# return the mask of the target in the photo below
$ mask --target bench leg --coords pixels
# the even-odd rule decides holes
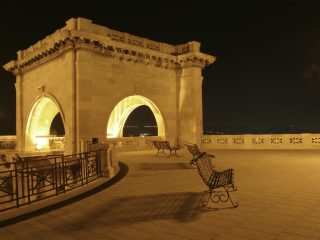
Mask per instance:
[[[232,183],[232,185],[221,187],[225,190],[224,192],[218,191],[214,191],[214,189],[209,188],[209,195],[206,201],[203,201],[202,204],[203,207],[207,207],[209,200],[214,203],[231,201],[232,207],[235,208],[238,206],[238,203],[233,201],[230,196],[229,191],[237,191],[237,189]]]
[[[173,155],[177,157],[179,157],[177,154],[176,150],[170,150],[170,154],[169,152],[168,158],[170,158],[170,156],[174,156]],[[174,151],[174,152],[173,153],[173,151]]]
[[[156,154],[157,157],[161,152],[160,151],[162,150],[163,155],[166,155],[164,149],[158,148],[158,152]]]
[[[160,149],[158,147],[157,151],[158,150],[156,154],[156,156],[158,156]]]
[[[165,149],[162,149],[164,155],[167,155],[165,153]]]

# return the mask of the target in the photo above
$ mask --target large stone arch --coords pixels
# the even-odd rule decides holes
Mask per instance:
[[[121,113],[126,116],[136,107],[141,104],[150,106],[159,122],[158,114],[160,108],[164,124],[163,130],[159,123],[160,134],[172,143],[180,145],[184,142],[191,142],[201,144],[202,128],[202,69],[215,61],[215,57],[200,52],[200,42],[192,41],[178,45],[172,45],[147,39],[94,24],[91,20],[80,18],[72,18],[67,21],[65,26],[25,50],[18,51],[16,60],[11,61],[4,65],[5,69],[16,75],[16,115],[17,151],[35,150],[30,148],[35,128],[45,129],[41,119],[29,121],[29,112],[39,111],[46,106],[52,108],[52,112],[57,111],[48,99],[38,102],[39,106],[31,109],[33,98],[39,95],[39,89],[44,94],[50,93],[58,99],[64,111],[63,115],[66,138],[66,153],[75,153],[81,151],[82,143],[95,137],[106,138],[107,118],[120,100],[128,96],[142,96],[133,98],[138,101]],[[120,118],[119,127],[124,122],[125,117]],[[48,130],[42,131],[45,135]]]
[[[49,141],[50,129],[53,119],[59,112],[64,123],[64,115],[62,110],[55,98],[47,94],[39,97],[34,101],[29,111],[26,123],[25,132],[25,151],[31,151],[50,150],[49,145]]]
[[[119,101],[113,109],[108,119],[107,130],[107,137],[110,138],[122,137],[123,133],[123,127],[126,121],[126,120],[133,110],[140,106],[144,105],[148,106],[151,110],[156,120],[158,128],[158,136],[165,137],[165,123],[162,115],[158,107],[149,99],[145,97],[138,95],[134,95],[125,98]]]

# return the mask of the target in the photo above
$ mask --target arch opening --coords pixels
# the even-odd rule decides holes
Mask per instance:
[[[145,106],[149,108],[154,116],[157,128],[157,135],[163,137],[165,136],[165,130],[164,121],[162,116],[157,106],[150,100],[142,96],[134,95],[135,96],[130,96],[123,99],[115,106],[111,113],[108,121],[107,130],[107,138],[113,138],[124,137],[124,127],[127,120],[131,113],[136,109],[142,106]]]
[[[156,120],[151,110],[148,106],[144,105],[142,105],[133,110],[127,118],[123,128],[123,137],[128,137],[147,136],[158,136],[158,132]]]
[[[34,151],[51,150],[50,145],[56,142],[55,137],[59,136],[59,137],[64,139],[65,134],[65,130],[63,122],[62,113],[61,115],[58,105],[54,101],[47,97],[42,97],[36,101],[31,110],[29,114],[27,123],[26,132],[25,151]]]
[[[52,136],[56,136],[60,137],[65,136],[65,131],[63,123],[63,120],[61,115],[59,111],[53,119],[50,128],[50,135]]]

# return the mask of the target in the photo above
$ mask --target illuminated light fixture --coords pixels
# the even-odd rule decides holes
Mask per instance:
[[[38,92],[39,90],[42,94],[42,97],[45,97],[45,86],[41,86],[39,87],[38,88]]]

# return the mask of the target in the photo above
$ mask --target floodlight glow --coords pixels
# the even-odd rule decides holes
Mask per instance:
[[[56,103],[51,99],[46,97],[42,97],[35,103],[29,115],[27,124],[26,133],[26,151],[33,151],[34,149],[39,150],[43,150],[50,149],[49,144],[50,127],[53,120],[57,113],[59,113],[59,109]]]
[[[123,131],[123,127],[128,117],[133,110],[140,106],[145,105],[149,107],[154,115],[157,123],[158,129],[158,136],[165,136],[165,128],[163,119],[161,114],[159,110],[155,104],[150,100],[142,96],[134,95],[135,96],[130,96],[120,101],[115,107],[111,113],[108,121],[107,132],[107,138],[113,138],[122,137]]]

